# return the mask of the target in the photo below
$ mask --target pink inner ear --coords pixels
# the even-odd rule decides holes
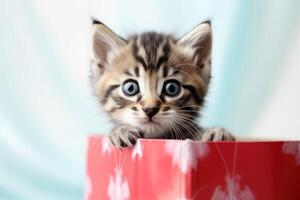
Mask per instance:
[[[205,67],[204,66],[204,63],[209,56],[210,56],[212,47],[212,36],[211,34],[207,34],[207,35],[203,37],[194,45],[192,46],[196,48],[195,55],[196,57],[197,55],[197,65],[201,68]]]
[[[115,33],[105,25],[101,23],[95,23],[93,27],[93,49],[96,60],[101,63],[102,67],[107,61],[107,57],[111,51],[112,51],[126,44],[126,41],[124,40]]]
[[[188,48],[192,48],[195,49],[194,59],[197,59],[196,63],[199,67],[201,69],[205,66],[205,62],[210,55],[211,54],[212,42],[212,31],[211,27],[210,22],[204,22],[202,23],[196,27],[190,32],[181,38],[178,42],[179,44]]]
[[[99,63],[102,67],[106,61],[107,63],[107,57],[108,53],[111,49],[107,43],[103,41],[96,38],[94,38],[93,45],[94,55],[95,53],[96,59],[97,57],[100,63]]]

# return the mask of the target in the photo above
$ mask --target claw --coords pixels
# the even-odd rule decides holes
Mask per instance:
[[[137,139],[142,137],[142,132],[138,128],[123,124],[118,126],[113,129],[109,137],[110,137],[111,143],[115,146],[121,148],[125,147],[132,146],[135,144]]]
[[[225,129],[223,128],[213,128],[206,130],[206,131],[203,135],[201,140],[204,141],[235,141],[235,140],[234,136]]]

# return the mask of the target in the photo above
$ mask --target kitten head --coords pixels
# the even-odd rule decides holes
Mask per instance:
[[[93,26],[93,41],[92,80],[92,87],[103,108],[114,122],[128,124],[142,129],[146,138],[153,138],[164,137],[164,134],[175,132],[178,127],[184,128],[189,132],[193,131],[194,122],[203,103],[207,90],[210,78],[211,64],[211,58],[212,36],[211,26],[209,22],[203,22],[181,38],[177,39],[169,35],[152,32],[148,32],[133,36],[125,40],[116,34],[106,26],[98,21],[94,21]]]

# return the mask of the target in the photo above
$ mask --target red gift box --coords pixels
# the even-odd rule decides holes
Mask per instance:
[[[213,200],[300,200],[300,142],[293,141],[285,142],[281,141],[269,142],[197,142],[189,140],[160,140],[140,139],[134,147],[121,149],[111,146],[107,138],[99,136],[89,137],[87,161],[87,174],[86,199],[91,200],[125,200],[129,199],[136,200],[188,200],[192,199]]]

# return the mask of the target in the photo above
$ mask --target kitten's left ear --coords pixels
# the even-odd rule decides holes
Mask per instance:
[[[100,67],[105,67],[103,66],[107,64],[109,54],[126,45],[126,41],[120,37],[104,24],[94,19],[93,20],[93,28],[92,32],[93,36],[93,51],[95,59],[99,66]]]
[[[210,21],[206,21],[196,26],[192,31],[188,33],[178,40],[177,44],[178,44],[188,49],[188,50],[193,52],[194,63],[199,67],[204,80],[208,83],[210,78],[211,68],[211,60],[212,38],[212,30]]]

